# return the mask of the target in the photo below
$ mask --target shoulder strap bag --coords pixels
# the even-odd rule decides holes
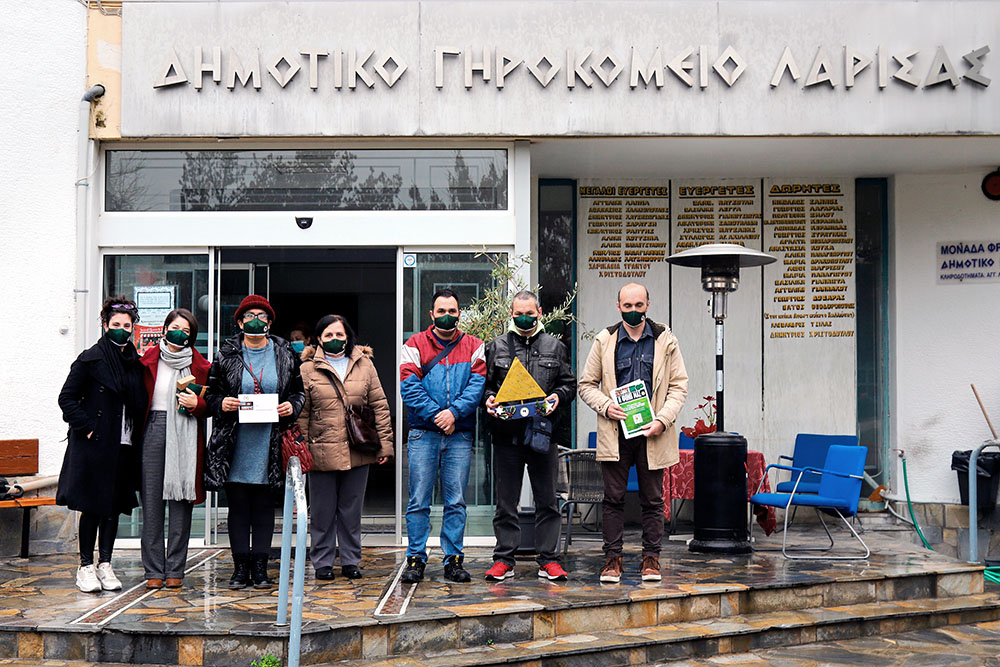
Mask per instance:
[[[335,379],[331,376],[329,380],[336,392],[345,409],[345,426],[347,433],[349,447],[359,453],[372,456],[376,455],[381,448],[381,442],[376,427],[375,411],[367,404],[360,408],[347,403]]]
[[[456,338],[443,348],[434,359],[421,367],[421,378],[426,377],[427,373],[443,359],[446,358],[464,336],[464,333],[459,333]]]

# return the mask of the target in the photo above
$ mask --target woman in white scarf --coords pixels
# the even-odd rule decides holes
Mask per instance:
[[[209,364],[193,346],[198,334],[197,319],[187,309],[176,309],[165,320],[164,337],[143,355],[144,375],[150,402],[146,419],[140,491],[143,506],[142,557],[148,589],[182,587],[193,506],[204,499],[201,482],[201,464],[204,445],[204,417],[207,407],[199,389],[206,384]],[[194,375],[198,391],[177,391],[177,380]],[[164,543],[164,509],[170,507],[166,549]]]

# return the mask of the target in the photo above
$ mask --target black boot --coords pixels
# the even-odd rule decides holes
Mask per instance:
[[[453,582],[464,583],[471,581],[471,576],[469,572],[465,570],[463,566],[464,556],[460,555],[453,555],[446,557],[444,567],[444,574],[445,578]]]
[[[406,584],[414,584],[420,582],[423,578],[423,576],[426,565],[425,561],[416,556],[412,556],[407,559],[407,566],[401,577],[401,581]]]
[[[267,568],[268,554],[252,554],[251,572],[253,581],[253,587],[256,589],[265,589],[273,587],[273,583],[268,577]]]
[[[237,590],[245,588],[249,583],[249,579],[250,575],[249,570],[250,554],[239,554],[233,553],[234,571],[229,583],[229,588],[233,590]]]

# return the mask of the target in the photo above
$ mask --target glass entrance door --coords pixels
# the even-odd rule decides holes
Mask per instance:
[[[488,258],[473,252],[404,252],[402,258],[402,341],[431,326],[432,295],[439,289],[447,287],[456,292],[463,310],[492,286],[491,270],[493,266]],[[473,544],[476,538],[486,538],[487,543],[493,535],[492,522],[494,511],[492,458],[492,449],[484,430],[484,425],[478,421],[469,480],[466,489],[467,519],[466,536]],[[405,405],[397,417],[397,465],[400,493],[397,493],[400,517],[404,517],[407,498],[408,460],[406,454],[407,427]],[[431,511],[431,543],[436,544],[443,508],[439,484],[435,487]]]
[[[137,302],[140,319],[136,325],[133,340],[140,354],[159,343],[167,314],[176,308],[186,308],[194,314],[198,322],[199,334],[193,346],[207,358],[210,353],[212,333],[210,318],[211,294],[210,276],[211,272],[210,255],[204,250],[161,250],[154,252],[116,253],[108,252],[103,255],[103,282],[101,299],[114,295],[124,296]],[[119,545],[126,548],[138,548],[143,519],[142,508],[136,508],[129,516],[120,518],[118,536],[122,541]],[[191,533],[193,545],[199,545],[207,534],[206,503],[194,507]]]
[[[236,334],[238,327],[234,319],[235,313],[243,298],[253,293],[269,298],[269,265],[250,262],[224,262],[223,250],[216,249],[216,258],[215,295],[216,293],[214,337],[211,347],[213,358],[221,343]],[[223,534],[228,534],[228,528],[225,522],[228,515],[228,502],[224,491],[207,493],[207,502],[211,511],[210,532],[209,539],[211,544],[219,544],[220,527]]]

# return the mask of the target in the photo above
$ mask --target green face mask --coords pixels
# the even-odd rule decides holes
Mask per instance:
[[[636,326],[643,322],[646,317],[646,313],[634,310],[622,312],[622,318],[629,326]]]
[[[344,349],[346,344],[345,340],[335,338],[333,339],[322,342],[322,346],[325,351],[334,354],[340,354]]]
[[[180,347],[185,347],[189,343],[190,335],[181,330],[177,329],[178,330],[170,330],[166,332],[165,337],[166,341],[171,344]]]
[[[255,317],[254,319],[244,322],[243,330],[245,334],[256,336],[261,336],[266,334],[268,330],[268,324]]]
[[[107,337],[114,343],[119,346],[124,345],[128,342],[131,337],[131,332],[122,328],[113,328],[107,330]]]
[[[455,329],[459,318],[457,316],[449,315],[444,315],[434,319],[434,324],[437,329],[447,332]]]
[[[512,318],[516,328],[522,331],[531,331],[536,327],[539,317],[522,314]]]

